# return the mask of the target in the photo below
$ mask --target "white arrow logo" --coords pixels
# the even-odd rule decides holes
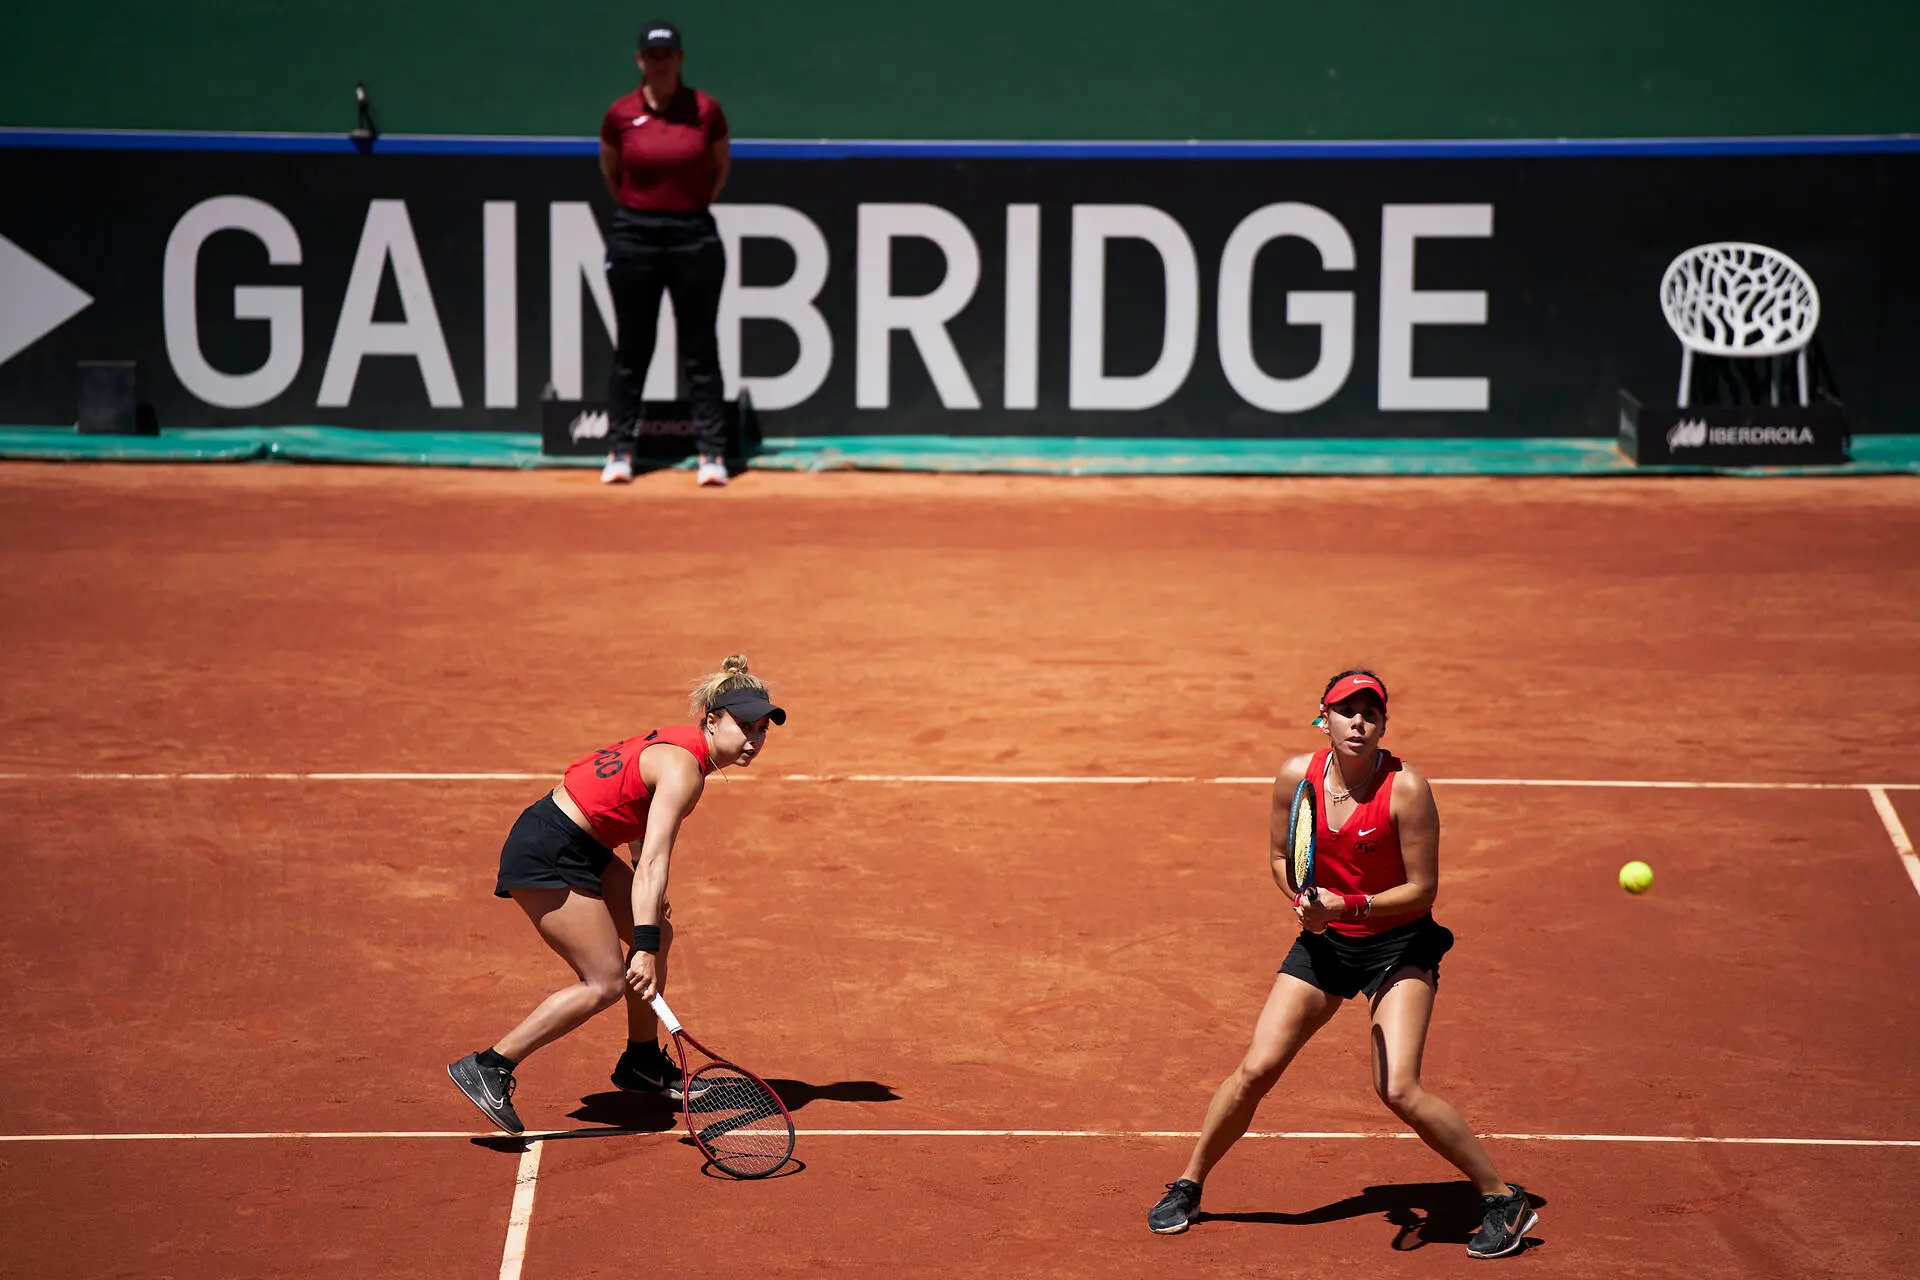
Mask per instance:
[[[0,234],[0,365],[92,304],[95,299]]]

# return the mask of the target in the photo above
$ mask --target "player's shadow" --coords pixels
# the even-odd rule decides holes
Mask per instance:
[[[568,1113],[572,1118],[591,1124],[632,1131],[657,1132],[673,1129],[680,1121],[680,1103],[654,1093],[608,1090],[583,1096],[579,1107]]]
[[[1459,1181],[1375,1185],[1367,1187],[1357,1194],[1301,1213],[1269,1211],[1238,1213],[1200,1212],[1195,1221],[1227,1221],[1284,1225],[1315,1225],[1378,1214],[1397,1230],[1389,1246],[1396,1251],[1413,1251],[1430,1244],[1466,1244],[1480,1227],[1485,1209],[1472,1184]],[[1542,1197],[1529,1191],[1528,1202],[1536,1209],[1548,1202]],[[1541,1242],[1529,1236],[1523,1248],[1531,1248]]]
[[[680,1122],[680,1104],[655,1094],[611,1090],[587,1095],[569,1116],[584,1122],[636,1131],[666,1131]],[[881,1102],[900,1100],[891,1087],[871,1080],[846,1081],[818,1084],[783,1078],[771,1078],[767,1081],[790,1112],[796,1112],[814,1101]]]
[[[786,1078],[771,1078],[767,1081],[790,1112],[797,1111],[814,1101],[859,1102],[889,1102],[899,1100],[899,1096],[890,1086],[871,1080],[840,1081],[828,1084],[815,1084]]]

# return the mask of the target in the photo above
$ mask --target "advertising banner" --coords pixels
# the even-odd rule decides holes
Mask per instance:
[[[1661,272],[1678,252],[1706,240],[1747,239],[1781,248],[1807,268],[1822,294],[1818,340],[1854,433],[1908,429],[1920,392],[1920,268],[1901,231],[1920,194],[1920,150],[1823,148],[1803,148],[1369,147],[1123,147],[739,144],[733,179],[715,212],[730,258],[719,331],[729,398],[749,391],[767,435],[866,434],[1266,437],[1613,436],[1622,389],[1651,405],[1671,396],[1681,354],[1656,301]],[[615,325],[602,262],[609,205],[588,142],[352,147],[199,139],[127,145],[0,133],[0,422],[73,423],[79,362],[135,360],[141,396],[163,427],[312,424],[411,429],[540,430],[543,403],[604,400]],[[647,398],[676,399],[676,347],[665,315]]]

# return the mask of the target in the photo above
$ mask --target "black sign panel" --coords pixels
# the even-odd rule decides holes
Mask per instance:
[[[718,216],[732,263],[720,330],[730,395],[749,390],[769,435],[884,433],[1225,437],[1608,436],[1620,387],[1651,403],[1676,380],[1681,352],[1656,303],[1661,272],[1679,251],[1710,240],[1752,240],[1782,249],[1805,266],[1821,291],[1820,340],[1855,431],[1902,430],[1920,396],[1920,264],[1902,233],[1920,198],[1920,154],[1425,157],[1306,159],[1021,155],[1006,153],[740,160]],[[326,424],[389,428],[539,430],[542,399],[603,400],[612,353],[599,241],[610,210],[591,156],[61,149],[0,145],[0,278],[16,283],[0,333],[0,422],[72,423],[80,360],[137,360],[141,392],[164,426]],[[670,400],[677,390],[664,354],[647,395]]]
[[[555,399],[542,402],[542,453],[551,456],[598,456],[609,452],[611,408],[606,400],[563,401]],[[633,457],[644,461],[669,462],[691,457],[696,453],[696,433],[691,403],[684,400],[668,401],[643,401],[633,444]],[[762,444],[762,437],[749,395],[722,404],[727,459],[747,458]]]
[[[1847,462],[1849,439],[1843,408],[1833,403],[1686,407],[1640,405],[1629,395],[1620,398],[1619,444],[1623,453],[1640,465],[1761,466],[1835,465]]]

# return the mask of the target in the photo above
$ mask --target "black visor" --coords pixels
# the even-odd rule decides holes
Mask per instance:
[[[769,717],[775,725],[784,725],[786,718],[785,710],[775,705],[763,689],[741,688],[715,695],[708,703],[709,711],[726,710],[740,723],[748,724]]]

